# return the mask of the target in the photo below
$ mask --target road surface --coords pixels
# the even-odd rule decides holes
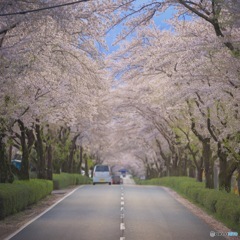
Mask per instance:
[[[17,240],[96,240],[190,240],[225,239],[222,237],[210,237],[210,233],[213,229],[178,202],[161,187],[153,186],[135,186],[130,178],[126,178],[123,185],[90,185],[82,186],[54,207],[13,236],[6,239]]]

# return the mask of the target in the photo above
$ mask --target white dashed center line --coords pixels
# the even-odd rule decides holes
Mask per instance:
[[[124,217],[124,191],[123,193],[124,189],[122,185],[121,187],[121,191],[120,206],[121,204],[120,213],[120,217],[121,221],[120,225],[121,235],[120,240],[125,240],[124,233],[125,228]]]
[[[120,225],[120,230],[125,230],[125,225],[126,224],[122,223]]]

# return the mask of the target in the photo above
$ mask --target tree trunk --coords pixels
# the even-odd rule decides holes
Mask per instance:
[[[186,176],[188,175],[188,169],[187,171],[188,167],[188,163],[186,155],[184,159],[184,164],[183,175]]]
[[[52,145],[50,144],[48,144],[46,148],[47,160],[47,178],[48,180],[52,180],[53,178],[52,162]]]
[[[88,170],[89,172],[88,163],[88,159],[86,154],[84,154],[83,159],[84,157],[85,165],[85,176],[89,177],[89,173]]]
[[[237,169],[237,163],[235,160],[231,161],[227,161],[228,154],[222,150],[221,142],[218,142],[218,154],[220,166],[219,179],[219,190],[224,190],[228,192],[232,191],[231,190],[231,180],[233,172]]]
[[[83,147],[82,146],[78,147],[80,148],[79,155],[79,159],[78,170],[81,175],[82,173],[82,169],[83,155]]]
[[[189,168],[189,177],[193,178],[197,177],[195,175],[196,168],[194,166],[190,165]]]
[[[209,137],[205,137],[198,132],[196,128],[196,124],[195,119],[191,110],[191,104],[188,100],[189,112],[189,114],[191,118],[191,127],[192,131],[202,144],[202,154],[203,162],[205,173],[206,180],[205,187],[208,188],[213,189],[214,187],[213,171],[213,167],[212,154],[210,144],[210,139]],[[207,119],[207,121],[209,127],[210,119],[210,118]]]
[[[12,156],[12,147],[13,147],[11,143],[8,150],[8,163],[11,164]]]
[[[38,158],[38,170],[37,168],[38,178],[41,179],[46,179],[46,165],[45,161],[44,152],[42,136],[42,131],[40,125],[39,120],[36,120],[35,128],[36,134],[36,139],[35,146]]]
[[[225,153],[221,152],[218,151],[219,163],[219,190],[223,190],[226,189],[227,186],[226,185],[227,169],[227,155]]]
[[[148,164],[147,163],[146,170],[146,179],[150,179],[150,169]]]
[[[234,160],[230,162],[228,162],[228,166],[227,171],[225,183],[225,189],[227,192],[231,192],[231,184],[232,176],[234,172],[237,168],[238,167],[238,163]]]
[[[4,138],[5,134],[0,132],[0,183],[8,183],[6,182],[12,183],[14,181],[14,177],[11,171],[10,166],[7,161],[6,150],[6,146],[4,142]]]
[[[5,150],[5,144],[3,140],[4,136],[4,134],[0,133],[0,167],[1,165],[0,170],[0,183],[4,183],[7,182],[7,175],[6,177],[7,170],[5,161],[6,157]]]
[[[19,178],[22,180],[28,180],[30,179],[29,170],[29,153],[26,141],[26,129],[23,122],[20,120],[18,120],[18,124],[21,132],[20,136],[21,146],[22,154],[22,158],[21,165],[20,174]]]
[[[202,152],[203,157],[205,173],[206,182],[205,184],[206,188],[214,189],[213,172],[213,166],[211,154],[212,156],[212,154],[210,146],[210,138],[204,138],[202,142],[203,148],[203,154]]]
[[[77,138],[78,138],[80,134],[78,134],[75,136],[74,137],[71,142],[71,145],[69,151],[70,151],[68,165],[68,171],[69,173],[73,173],[73,161],[76,148],[76,144]]]
[[[173,162],[171,172],[171,176],[179,176],[178,162],[178,158],[177,154],[173,154]]]
[[[169,176],[170,168],[170,157],[165,155],[162,149],[162,147],[160,141],[157,139],[155,139],[158,147],[159,149],[159,153],[164,161],[165,163],[166,171],[165,175],[166,173],[166,176]]]
[[[203,180],[202,175],[203,177],[203,168],[201,167],[197,167],[197,180],[198,182],[202,182]]]

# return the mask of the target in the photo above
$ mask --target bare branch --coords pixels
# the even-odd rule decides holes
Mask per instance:
[[[88,2],[90,0],[78,0],[80,1],[66,3],[64,4],[55,5],[41,8],[30,10],[21,11],[17,12],[10,13],[0,14],[0,17],[3,16],[21,15],[29,13],[32,13],[46,10],[62,7],[71,5],[80,3],[84,2]]]

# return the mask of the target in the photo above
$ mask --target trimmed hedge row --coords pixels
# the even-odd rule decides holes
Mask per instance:
[[[212,189],[205,189],[204,183],[196,182],[196,180],[192,178],[184,177],[166,177],[162,178],[157,178],[149,180],[143,180],[135,179],[135,183],[142,185],[157,185],[169,187],[171,188],[191,201],[198,204],[222,222],[227,226],[233,230],[240,232],[240,197],[234,194],[228,193],[224,191],[220,191]]]
[[[18,212],[24,209],[28,206],[37,202],[51,193],[53,189],[60,189],[65,188],[71,185],[87,184],[91,183],[91,179],[85,176],[78,174],[74,174],[63,173],[59,174],[53,174],[53,181],[44,180],[36,179],[32,179],[29,181],[16,181],[12,184],[0,184],[0,220],[7,216]]]
[[[15,213],[20,211],[24,209],[29,205],[35,203],[41,199],[52,193],[53,188],[53,184],[52,181],[36,179],[33,179],[29,181],[16,181],[12,184],[5,184],[7,183],[0,184],[0,219],[2,219],[7,216]]]
[[[72,174],[66,173],[62,173],[60,174],[53,174],[53,186],[55,190],[62,189],[72,185],[90,184],[92,183],[92,180],[89,178],[85,176],[83,176],[79,174]]]
[[[15,181],[11,184],[4,183],[0,184],[0,220],[7,216],[18,212],[25,209],[28,206],[37,202],[45,197],[51,193],[53,189],[60,189],[65,188],[71,185],[89,184],[91,183],[91,179],[85,176],[78,174],[74,174],[63,173],[59,174],[53,174],[53,181],[44,180],[38,179],[32,179],[29,181]]]

